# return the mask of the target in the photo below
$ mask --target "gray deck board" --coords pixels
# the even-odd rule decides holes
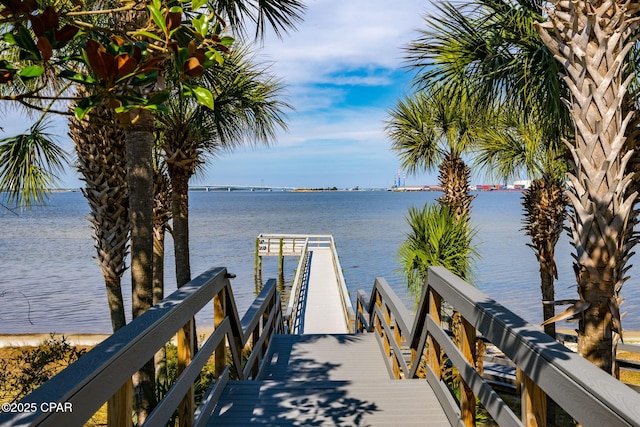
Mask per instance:
[[[300,328],[302,334],[344,334],[349,332],[341,300],[340,289],[334,266],[333,254],[330,247],[310,248],[311,256],[311,265],[304,305],[305,307]]]
[[[389,378],[379,346],[372,334],[356,335],[274,335],[271,356],[260,381],[230,381],[209,422],[209,426],[257,425],[270,426],[451,426],[426,380],[394,380]]]

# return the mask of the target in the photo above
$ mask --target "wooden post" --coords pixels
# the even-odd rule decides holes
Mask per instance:
[[[113,397],[109,399],[107,406],[107,427],[132,427],[132,417],[133,387],[131,378],[129,378],[127,382],[115,393]]]
[[[522,422],[525,427],[546,427],[547,403],[547,398],[544,392],[532,379],[527,376],[524,372],[520,371],[522,383],[521,396]]]
[[[256,292],[259,292],[262,288],[262,257],[259,255],[260,251],[260,238],[256,238],[255,250],[254,269],[254,279],[256,288]]]
[[[480,376],[483,376],[484,372],[484,357],[486,353],[486,345],[482,339],[477,339],[477,361],[476,359],[477,367],[477,371]]]
[[[281,290],[283,289],[285,281],[284,276],[284,257],[283,253],[284,239],[280,238],[279,253],[279,263],[278,284],[278,289]]]
[[[214,296],[214,330],[220,325],[226,316],[225,305],[225,297],[226,289],[223,288],[218,294]],[[214,370],[214,375],[217,380],[222,373],[226,365],[225,339],[224,341],[223,339],[217,348],[216,347],[214,361],[215,365]],[[241,367],[237,368],[241,370]]]
[[[431,369],[437,378],[441,380],[442,374],[441,345],[435,340],[431,334],[427,334],[428,359],[428,363]],[[429,309],[428,315],[432,318],[436,325],[441,325],[441,313],[440,313],[442,301],[442,297],[431,288],[427,288],[428,293]]]
[[[461,416],[464,423],[467,427],[475,427],[476,423],[476,401],[474,393],[464,380],[460,381],[460,402]],[[461,317],[460,333],[460,349],[467,361],[475,368],[476,354],[475,348],[476,342],[476,330],[465,318]]]
[[[182,373],[191,362],[194,352],[193,346],[195,333],[193,320],[190,320],[183,328],[179,329],[177,335],[178,370],[178,376]],[[193,384],[185,395],[178,407],[179,421],[179,426],[192,426],[194,422],[195,401]]]

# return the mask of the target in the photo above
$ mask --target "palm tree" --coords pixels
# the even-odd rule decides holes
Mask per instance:
[[[394,109],[389,112],[390,118],[386,123],[385,129],[392,142],[392,150],[398,152],[402,163],[402,167],[413,173],[419,170],[432,170],[438,167],[440,172],[439,179],[444,192],[439,202],[446,204],[458,218],[469,218],[471,201],[475,197],[470,195],[470,170],[461,156],[471,145],[475,125],[473,116],[468,114],[464,104],[448,97],[445,91],[437,88],[428,93],[419,92],[400,100]]]
[[[268,71],[266,67],[256,64],[246,49],[238,49],[227,58],[222,69],[203,75],[203,84],[215,90],[218,94],[214,102],[215,110],[209,110],[179,96],[169,107],[169,113],[158,116],[159,127],[162,131],[162,148],[165,154],[164,159],[170,176],[172,192],[172,220],[178,287],[190,280],[188,214],[188,183],[199,165],[203,164],[206,155],[215,155],[244,143],[269,142],[274,140],[277,128],[286,129],[282,111],[290,106],[280,99],[283,87]]]
[[[112,109],[104,103],[87,114],[81,122],[74,118],[69,120],[70,135],[74,143],[77,157],[76,166],[86,186],[82,190],[90,208],[90,220],[93,230],[98,263],[105,281],[113,331],[120,329],[126,325],[125,307],[122,293],[121,280],[126,268],[125,260],[127,255],[130,229],[129,214],[129,201],[126,164],[126,154],[123,128],[115,125],[116,121]],[[110,425],[121,424],[114,408],[131,406],[131,389],[127,383],[108,402],[108,416]],[[130,420],[124,419],[125,425],[130,425]]]
[[[418,301],[421,296],[422,289],[427,277],[428,266],[443,266],[464,279],[470,279],[472,260],[477,254],[471,243],[474,233],[469,222],[466,218],[457,216],[449,207],[443,204],[425,205],[421,208],[410,207],[406,221],[410,228],[406,241],[401,246],[398,251],[399,262],[410,291]]]
[[[153,254],[153,305],[158,304],[164,297],[165,243],[165,238],[171,218],[171,188],[169,178],[167,175],[166,168],[162,162],[160,154],[155,154],[154,159],[154,229]],[[166,351],[164,346],[156,354],[154,358],[155,370],[155,379],[158,385],[166,385],[167,381],[167,374]],[[164,387],[157,387],[161,390]]]
[[[635,39],[629,37],[637,26],[639,4],[619,1],[599,2],[580,0],[572,3],[553,2],[554,7],[549,10],[549,20],[537,27],[543,42],[565,68],[564,78],[571,92],[570,100],[576,136],[570,144],[571,166],[569,195],[572,213],[570,227],[576,252],[574,268],[578,284],[578,293],[585,311],[579,315],[578,346],[579,353],[602,369],[614,375],[617,370],[615,364],[616,346],[622,332],[619,309],[621,300],[620,293],[628,268],[627,263],[638,238],[632,229],[638,193],[629,191],[635,174],[629,167],[629,161],[635,154],[629,147],[636,141],[626,142],[625,135],[632,114],[621,106],[631,78],[625,76],[624,63]]]
[[[543,19],[543,2],[532,0],[505,1],[501,0],[477,0],[465,6],[446,2],[437,8],[441,15],[427,17],[428,29],[421,32],[421,36],[407,48],[409,64],[418,70],[415,83],[421,87],[433,87],[445,85],[451,95],[471,93],[478,104],[476,112],[485,116],[484,139],[480,163],[491,167],[497,175],[506,178],[521,170],[528,170],[536,180],[525,195],[525,230],[530,237],[540,264],[544,301],[551,301],[556,268],[552,255],[562,222],[562,214],[567,203],[562,189],[563,173],[562,164],[563,140],[571,135],[571,117],[562,100],[568,93],[567,87],[558,76],[560,67],[550,51],[542,44],[534,26],[535,21]],[[510,111],[511,124],[500,123],[494,111]],[[553,306],[546,304],[544,310],[546,319],[553,311]],[[550,333],[554,325],[548,325],[545,330]],[[514,122],[513,117],[523,118]]]
[[[509,180],[526,174],[533,183],[523,192],[524,222],[524,230],[531,240],[531,246],[539,263],[543,306],[543,318],[545,322],[555,316],[553,303],[555,298],[554,281],[557,277],[557,269],[555,261],[555,247],[562,232],[568,201],[565,191],[564,178],[567,166],[562,149],[544,139],[544,131],[540,126],[534,115],[527,117],[512,112],[496,117],[495,126],[487,127],[481,134],[475,159],[478,166],[486,170],[494,177]],[[545,332],[555,338],[555,322],[544,324]]]

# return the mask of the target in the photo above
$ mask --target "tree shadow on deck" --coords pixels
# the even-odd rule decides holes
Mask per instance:
[[[277,336],[273,346],[272,357],[263,377],[263,381],[230,383],[227,387],[228,395],[221,403],[216,411],[220,416],[217,421],[224,423],[228,420],[242,425],[303,426],[334,425],[339,426],[368,426],[366,417],[380,410],[376,404],[361,398],[368,390],[367,378],[353,380],[352,364],[356,363],[359,356],[351,345],[358,345],[358,336],[334,335],[332,336]]]

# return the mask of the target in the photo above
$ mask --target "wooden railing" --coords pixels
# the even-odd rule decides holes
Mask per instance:
[[[226,268],[213,268],[194,279],[84,355],[74,363],[23,399],[18,407],[29,409],[20,413],[0,413],[0,426],[67,426],[82,425],[130,379],[133,373],[149,360],[207,304],[213,301],[214,311],[214,331],[203,344],[147,419],[144,425],[157,426],[166,424],[178,407],[185,408],[179,412],[179,426],[205,425],[230,375],[243,379],[254,379],[259,373],[266,355],[271,334],[283,332],[280,301],[274,280],[269,280],[243,318],[239,319]],[[191,402],[184,406],[185,399],[192,399],[194,382],[213,354],[214,354],[216,379],[206,392],[198,407]],[[51,403],[60,404],[59,408],[70,408],[71,411],[50,411]],[[251,350],[247,358],[243,362],[243,349]],[[179,346],[178,353],[190,351]],[[231,359],[231,366],[226,360],[229,355]]]
[[[435,391],[452,425],[475,426],[477,398],[499,426],[546,426],[546,394],[561,408],[583,426],[640,426],[640,398],[637,393],[554,340],[510,311],[442,267],[431,267],[420,304],[414,316],[410,315],[386,282],[377,278],[369,298],[360,290],[357,300],[357,331],[375,331],[386,354],[389,370],[397,378],[416,378],[424,375]],[[516,416],[512,410],[478,373],[476,341],[478,332],[486,340],[496,346],[516,365],[522,379],[521,396],[521,417]],[[455,399],[443,379],[444,363],[454,365],[459,373],[460,381],[459,399]],[[453,339],[442,326],[442,315],[446,307],[452,309],[456,325]]]

